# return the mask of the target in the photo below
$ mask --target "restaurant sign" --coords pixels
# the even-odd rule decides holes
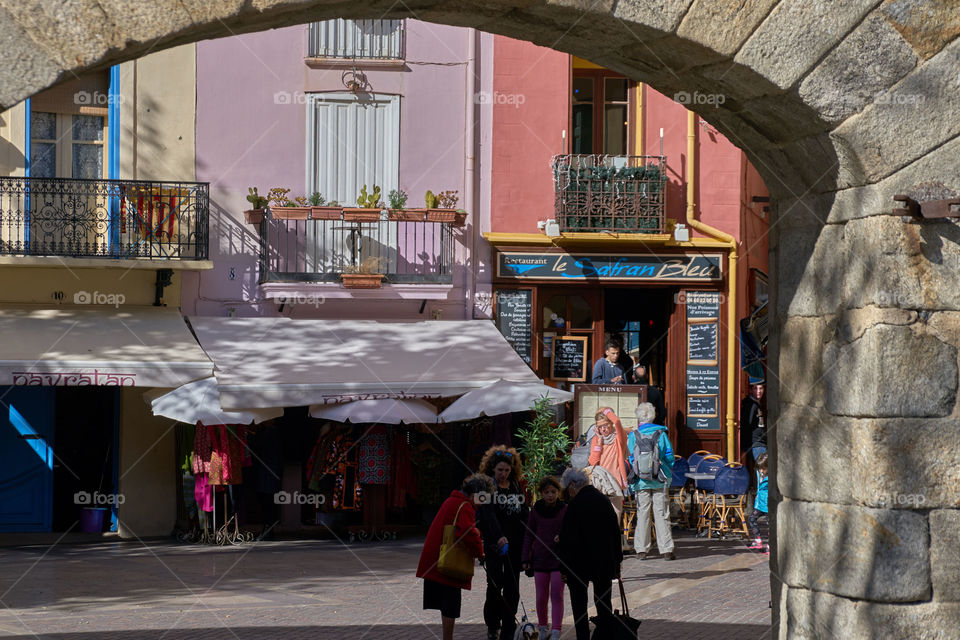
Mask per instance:
[[[718,281],[722,279],[722,256],[718,254],[667,254],[661,255],[641,254],[619,255],[517,252],[516,252],[499,252],[496,273],[500,278],[582,281],[594,280],[633,281],[674,281],[691,282]]]

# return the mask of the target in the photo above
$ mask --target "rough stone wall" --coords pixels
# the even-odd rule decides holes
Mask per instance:
[[[748,154],[775,198],[771,229],[772,323],[770,371],[773,568],[774,609],[783,638],[951,638],[960,626],[960,445],[957,398],[960,309],[960,232],[955,221],[917,223],[888,215],[898,192],[931,199],[960,192],[960,15],[953,0],[422,0],[400,3],[387,0],[159,0],[147,3],[132,0],[0,1],[0,26],[5,64],[0,70],[0,105],[9,106],[73,73],[182,43],[330,17],[406,17],[483,29],[572,53],[649,83],[668,95],[684,92],[695,97],[690,106]]]

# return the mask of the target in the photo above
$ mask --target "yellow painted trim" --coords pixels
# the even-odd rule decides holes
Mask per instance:
[[[635,155],[644,156],[644,102],[643,98],[644,94],[644,83],[638,82],[635,88],[636,93],[635,102],[636,107],[634,119],[635,143]]]
[[[572,64],[573,68],[588,69],[604,69],[606,68],[596,64],[584,59],[580,58],[576,56],[572,56]]]
[[[493,245],[559,246],[577,244],[591,244],[631,246],[635,245],[687,249],[729,249],[729,243],[711,238],[694,238],[686,242],[676,242],[670,234],[616,234],[594,233],[568,233],[555,237],[550,237],[537,233],[517,233],[487,232],[482,234],[485,239]]]
[[[729,249],[727,281],[727,367],[726,412],[727,460],[734,460],[735,443],[734,430],[735,425],[734,414],[734,402],[737,378],[737,340],[736,329],[738,325],[736,317],[737,291],[737,270],[738,256],[736,239],[731,235],[721,231],[694,218],[695,208],[696,164],[697,144],[696,140],[697,122],[698,114],[688,110],[687,129],[687,197],[686,222],[688,226],[723,243]]]

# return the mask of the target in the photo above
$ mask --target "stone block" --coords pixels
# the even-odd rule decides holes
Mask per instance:
[[[858,417],[915,417],[946,416],[953,411],[957,390],[957,348],[936,338],[904,327],[877,325],[865,330],[860,338],[848,343],[832,341],[824,352],[826,407],[831,414]]]
[[[693,0],[647,0],[643,2],[619,2],[615,4],[613,16],[630,24],[641,24],[663,32],[674,32]]]
[[[853,476],[855,465],[851,459],[856,453],[853,444],[855,435],[851,429],[848,420],[831,416],[820,408],[781,404],[781,412],[777,420],[769,425],[768,442],[775,438],[778,452],[775,484],[785,499],[848,504],[855,502],[854,494],[856,483]]]
[[[805,103],[814,107],[827,122],[839,123],[858,112],[878,95],[896,82],[917,65],[918,57],[911,47],[891,25],[878,12],[870,15],[825,58],[800,84],[799,93]]]
[[[930,512],[931,561],[934,601],[960,602],[960,510],[934,510]]]
[[[843,250],[843,228],[838,225],[821,226],[820,218],[821,214],[813,208],[808,200],[802,198],[792,209],[778,212],[775,229],[771,226],[771,235],[776,234],[778,251],[776,266],[779,272],[778,280],[780,285],[776,310],[781,319],[790,316],[814,316],[832,313],[844,306],[843,291],[850,260]]]
[[[813,65],[833,48],[875,5],[874,0],[853,0],[841,3],[827,2],[811,2],[803,0],[785,0],[777,5],[745,43],[736,56],[735,60],[752,68],[772,81],[783,89],[791,88]]]
[[[836,323],[837,334],[841,341],[851,342],[862,337],[867,329],[880,324],[886,325],[905,326],[915,323],[919,314],[915,311],[897,308],[871,307],[844,310],[840,313]]]
[[[4,7],[22,27],[36,46],[40,46],[45,52],[64,69],[82,68],[97,63],[111,48],[120,48],[127,42],[123,32],[132,26],[114,22],[115,16],[96,3],[79,0],[40,0],[31,3],[15,2],[5,2]],[[163,33],[168,33],[169,17],[160,13],[155,16],[155,21]]]
[[[957,11],[956,3],[951,0],[928,0],[922,3],[915,0],[889,0],[880,4],[880,10],[885,18],[911,45],[924,60],[930,58],[960,34],[960,15]]]
[[[844,151],[843,147],[836,145],[832,137],[826,133],[820,132],[781,145],[781,150],[790,157],[798,175],[807,187],[807,191],[790,193],[794,196],[811,192],[815,193],[832,192],[840,186],[841,182],[848,180],[844,175],[843,166],[849,169],[849,165],[844,165],[841,155]],[[825,126],[820,120],[820,124],[808,124],[809,132]],[[826,221],[826,212],[821,215],[822,220]]]
[[[4,65],[0,77],[0,104],[4,108],[12,106],[27,96],[34,94],[56,82],[65,73],[64,68],[43,49],[37,46],[16,19],[0,6],[0,39],[4,44]]]
[[[770,139],[785,144],[796,139],[823,134],[833,128],[815,110],[798,106],[803,103],[794,95],[790,94],[765,96],[745,102],[741,111],[741,116]],[[835,163],[831,162],[817,167],[818,174]],[[817,188],[817,192],[823,189]]]
[[[709,47],[724,55],[733,56],[769,12],[777,0],[695,0],[677,30],[678,35]]]
[[[780,330],[779,343],[780,362],[784,365],[776,372],[779,380],[780,402],[809,408],[824,406],[823,367],[822,353],[833,336],[834,330],[832,324],[822,317],[789,317],[783,319]]]
[[[784,582],[792,587],[802,587],[847,597],[882,602],[910,602],[929,599],[931,595],[931,578],[929,562],[929,537],[927,517],[916,512],[877,509],[785,500],[778,505],[778,557]]]
[[[960,131],[960,120],[954,116],[960,109],[960,75],[956,71],[960,64],[960,39],[950,44],[941,52],[918,67],[890,89],[880,95],[855,118],[850,118],[835,129],[834,135],[848,147],[862,165],[866,183],[877,182],[957,136]]]
[[[831,638],[846,640],[941,640],[954,637],[960,624],[960,606],[950,603],[885,604],[852,600],[802,588],[790,587],[784,592],[785,612],[781,619],[781,637],[807,640]]]

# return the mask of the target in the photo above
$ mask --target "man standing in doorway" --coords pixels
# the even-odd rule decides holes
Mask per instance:
[[[605,357],[597,360],[594,366],[592,378],[592,384],[628,384],[632,382],[631,372],[620,359],[621,347],[615,340],[611,339],[605,343]]]
[[[741,447],[745,460],[749,464],[754,463],[759,455],[767,451],[767,438],[765,422],[764,398],[765,392],[764,379],[750,378],[750,392],[742,401],[740,411],[740,423]],[[749,449],[750,455],[746,456]]]

